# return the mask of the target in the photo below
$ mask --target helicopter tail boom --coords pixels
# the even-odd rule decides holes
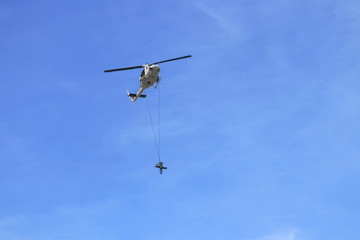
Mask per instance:
[[[138,97],[139,99],[139,97],[142,98],[146,98],[146,95],[139,93],[141,94],[136,94],[127,92],[129,97],[132,102],[136,101]]]

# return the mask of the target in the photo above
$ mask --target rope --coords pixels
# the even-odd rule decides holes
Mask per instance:
[[[158,99],[158,122],[159,126],[158,133],[158,141],[157,141],[153,123],[152,116],[149,104],[147,98],[145,98],[146,100],[149,116],[150,121],[153,135],[154,140],[157,153],[160,162],[160,92],[159,90]]]
[[[160,135],[161,137],[161,127],[160,122],[161,124],[160,117],[160,87],[158,84],[158,133],[159,149],[159,162],[160,160],[161,146],[160,142],[161,138]]]

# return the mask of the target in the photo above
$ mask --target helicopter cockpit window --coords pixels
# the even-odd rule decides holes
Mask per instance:
[[[141,77],[143,77],[145,74],[145,69],[143,69],[141,73]]]

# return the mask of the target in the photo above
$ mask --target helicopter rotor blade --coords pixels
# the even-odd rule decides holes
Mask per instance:
[[[119,71],[128,70],[140,68],[144,68],[143,67],[142,65],[138,66],[134,66],[132,67],[120,68],[114,69],[104,70],[104,72],[110,72]]]
[[[141,65],[139,66],[135,66],[131,67],[121,68],[114,69],[104,70],[104,72],[110,72],[119,71],[135,69],[139,68],[143,68],[145,65]],[[186,56],[180,57],[166,60],[158,62],[152,63],[153,64],[157,64],[173,61],[182,59],[192,57],[192,55],[188,55]],[[148,64],[146,65],[151,65],[152,64]]]
[[[186,58],[192,57],[192,55],[188,55],[186,56],[180,57],[166,60],[158,62],[152,63],[154,64],[158,64],[167,62],[172,61],[178,60]]]

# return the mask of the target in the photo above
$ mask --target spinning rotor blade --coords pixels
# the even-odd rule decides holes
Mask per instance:
[[[122,68],[114,69],[104,70],[104,72],[110,72],[119,71],[135,69],[140,68],[142,68],[146,65],[139,65],[141,66],[137,66]],[[158,62],[152,63],[153,64],[158,64],[166,62],[178,60],[186,58],[192,57],[191,55],[187,55],[187,56],[180,57],[166,60]],[[150,63],[149,65],[151,65]]]
[[[154,64],[158,64],[166,62],[178,60],[186,58],[192,57],[192,55],[189,55],[181,57],[171,59],[158,62],[152,63]]]
[[[123,68],[114,69],[104,70],[104,72],[109,72],[118,71],[129,70],[139,68],[143,68],[143,67],[141,64],[140,66],[136,66]]]

